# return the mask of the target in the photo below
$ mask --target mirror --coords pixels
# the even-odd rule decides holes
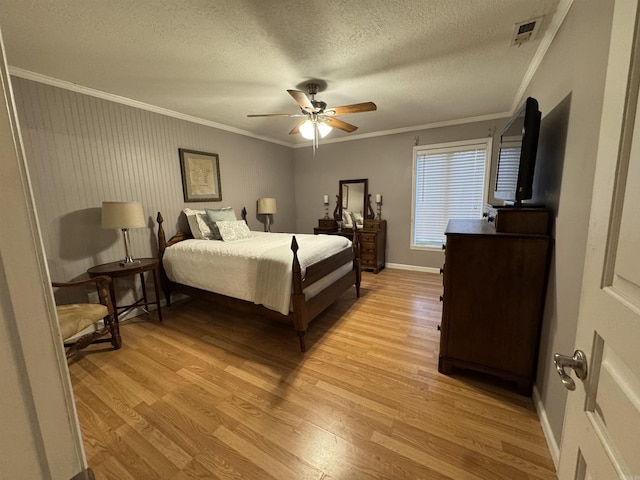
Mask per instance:
[[[368,179],[355,179],[351,180],[339,180],[339,191],[337,204],[334,213],[334,218],[339,221],[344,220],[342,212],[346,211],[360,215],[364,219],[374,218],[374,213],[371,207],[368,191]],[[346,225],[352,223],[347,220]],[[360,224],[357,227],[362,228]]]

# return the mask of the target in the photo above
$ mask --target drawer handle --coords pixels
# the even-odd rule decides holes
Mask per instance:
[[[439,298],[440,302],[443,302],[443,295],[440,295]]]
[[[441,331],[441,326],[439,323],[437,326],[437,330],[440,331]]]
[[[441,267],[439,270],[439,272],[441,275],[444,274],[444,267]]]

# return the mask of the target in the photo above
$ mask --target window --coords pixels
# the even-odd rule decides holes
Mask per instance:
[[[448,220],[452,218],[481,218],[486,194],[489,160],[491,149],[491,138],[476,140],[414,147],[413,176],[412,221],[411,248],[440,248],[445,241],[444,233]]]

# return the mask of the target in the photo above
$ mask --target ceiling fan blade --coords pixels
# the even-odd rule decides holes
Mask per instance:
[[[300,133],[299,130],[300,126],[306,121],[306,119],[302,119],[289,133],[291,135],[292,135]]]
[[[335,115],[342,115],[347,114],[365,112],[378,110],[376,104],[372,102],[366,102],[362,103],[341,106],[327,109],[325,113]]]
[[[313,104],[312,104],[310,100],[304,92],[296,90],[286,90],[294,99],[302,109],[311,112],[315,112],[315,108]]]
[[[333,117],[325,117],[324,120],[329,126],[340,129],[348,133],[355,131],[358,127]]]

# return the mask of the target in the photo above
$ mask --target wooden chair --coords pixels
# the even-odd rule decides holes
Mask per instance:
[[[64,283],[60,282],[52,282],[53,287],[66,288],[78,288],[93,284],[97,289],[100,303],[81,303],[58,305],[56,307],[61,332],[65,348],[67,348],[66,355],[68,359],[90,344],[110,342],[115,349],[119,349],[121,345],[118,320],[111,300],[110,291],[111,278],[104,276],[98,276],[87,280]],[[76,339],[70,339],[79,333],[100,321],[104,320],[104,326],[96,326],[95,331],[90,332]],[[101,338],[108,334],[111,338]]]

